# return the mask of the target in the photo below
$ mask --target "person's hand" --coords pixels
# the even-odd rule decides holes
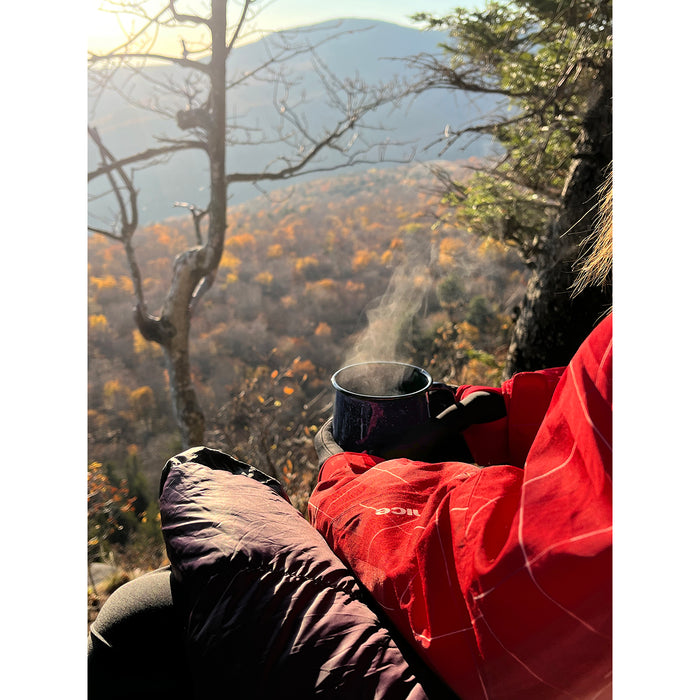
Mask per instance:
[[[470,393],[458,403],[449,407],[437,416],[437,420],[448,421],[454,421],[460,431],[466,429],[469,425],[490,422],[505,417],[506,413],[505,402],[501,393],[481,390]]]
[[[332,434],[332,417],[323,424],[314,437],[314,445],[318,458],[319,469],[327,459],[334,455],[344,451],[335,441]]]
[[[504,399],[500,393],[481,390],[471,393],[460,401],[446,408],[428,423],[410,428],[394,442],[381,450],[381,456],[388,458],[404,457],[415,460],[435,462],[442,461],[455,461],[472,462],[472,456],[462,434],[470,425],[489,422],[505,417],[506,411]]]
[[[398,436],[395,442],[377,451],[378,456],[389,459],[402,457],[422,461],[458,461],[471,462],[472,458],[467,445],[461,435],[470,425],[489,422],[505,417],[506,413],[504,398],[499,392],[476,391],[442,411],[436,418],[425,424],[418,426],[410,426],[402,436]],[[345,451],[335,441],[332,434],[332,418],[319,429],[314,438],[314,444],[318,457],[319,468],[329,457]]]

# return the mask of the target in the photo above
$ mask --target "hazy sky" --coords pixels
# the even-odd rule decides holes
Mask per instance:
[[[267,0],[259,6],[263,8],[254,22],[257,29],[264,30],[275,30],[305,25],[336,18],[364,18],[382,20],[399,24],[410,25],[409,17],[416,12],[427,11],[437,14],[449,13],[456,6],[468,7],[482,5],[478,0],[406,0],[316,0]],[[113,14],[100,11],[99,7],[109,7],[109,3],[99,0],[90,0],[87,21],[88,44],[92,51],[114,47],[121,37],[118,21]],[[167,4],[164,0],[153,0],[153,6],[159,9]]]

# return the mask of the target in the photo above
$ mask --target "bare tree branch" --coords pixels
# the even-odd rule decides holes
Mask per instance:
[[[137,193],[130,178],[127,177],[121,165],[114,164],[115,158],[104,144],[97,131],[94,127],[88,127],[88,133],[98,148],[103,159],[104,160],[112,163],[112,167],[107,173],[110,184],[117,200],[120,210],[122,226],[121,236],[125,241],[131,238],[138,224]],[[113,174],[113,170],[116,170],[129,193],[131,212],[131,218],[127,211],[125,202],[120,189]]]
[[[89,59],[91,63],[96,64],[100,62],[117,59],[123,61],[137,59],[158,60],[208,73],[209,69],[208,64],[183,57],[177,57],[149,52],[122,52],[102,55],[91,54]]]
[[[121,229],[119,234],[109,233],[95,228],[89,229],[94,232],[103,234],[113,239],[121,241],[125,250],[138,307],[143,308],[145,313],[146,305],[143,290],[141,274],[132,244],[132,239],[138,225],[137,191],[131,179],[126,173],[121,165],[115,164],[116,160],[113,155],[104,144],[96,128],[89,126],[88,131],[90,137],[98,148],[103,159],[107,162],[111,162],[113,168],[109,171],[108,176],[111,186],[121,212]],[[121,180],[129,195],[129,206],[128,210],[120,188],[115,177],[115,171]]]
[[[191,23],[197,25],[204,25],[211,28],[211,18],[179,13],[175,9],[175,0],[169,0],[169,9],[174,19],[179,22],[184,23]]]
[[[184,202],[175,202],[173,207],[178,207],[187,208],[190,212],[192,216],[196,239],[199,246],[201,246],[203,242],[201,230],[201,220],[210,213],[208,208],[203,210],[195,206],[195,205]]]
[[[248,11],[251,4],[251,0],[245,0],[243,7],[242,7],[240,15],[232,37],[228,43],[226,50],[226,56],[229,56],[235,44],[238,39],[243,26],[246,21]]]
[[[108,163],[104,163],[94,170],[88,173],[88,182],[115,169],[123,167],[132,163],[150,160],[160,156],[173,153],[184,150],[199,148],[206,151],[205,143],[188,141],[186,142],[175,142],[167,146],[159,148],[152,148],[137,154],[118,160],[114,160]]]
[[[516,98],[529,96],[530,92],[522,91],[513,91],[496,82],[490,83],[486,82],[482,73],[476,69],[466,67],[461,70],[447,65],[437,57],[431,54],[422,53],[404,60],[411,67],[416,68],[421,77],[410,88],[410,92],[417,94],[434,89],[444,89],[486,94],[499,94],[509,98]]]

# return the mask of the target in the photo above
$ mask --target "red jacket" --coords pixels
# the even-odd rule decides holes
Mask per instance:
[[[464,434],[476,462],[489,468],[462,463],[426,463],[401,459],[385,460],[364,454],[343,453],[326,460],[310,502],[311,521],[337,553],[352,569],[405,637],[461,698],[594,698],[611,696],[612,552],[612,319],[609,315],[589,336],[567,368],[517,374],[499,389],[505,399],[508,417],[493,423],[473,426]],[[459,398],[484,386],[459,388]]]

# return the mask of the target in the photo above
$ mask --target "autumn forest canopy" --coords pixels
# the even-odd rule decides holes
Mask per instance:
[[[282,477],[285,469],[311,477],[314,460],[308,432],[330,417],[331,392],[330,375],[360,351],[378,358],[420,362],[438,379],[494,385],[499,379],[513,313],[523,294],[527,271],[515,252],[494,241],[479,239],[452,225],[434,226],[441,210],[436,179],[426,167],[415,164],[314,181],[229,209],[232,232],[227,238],[217,278],[193,320],[191,334],[193,377],[210,425],[207,442]],[[129,457],[140,462],[153,493],[162,463],[181,447],[168,396],[168,380],[158,345],[144,340],[132,322],[132,284],[120,243],[98,236],[89,238],[89,440],[92,460],[123,466]],[[146,296],[155,300],[164,294],[174,252],[195,241],[189,217],[175,217],[144,229],[137,242]],[[400,288],[387,290],[392,279]]]

